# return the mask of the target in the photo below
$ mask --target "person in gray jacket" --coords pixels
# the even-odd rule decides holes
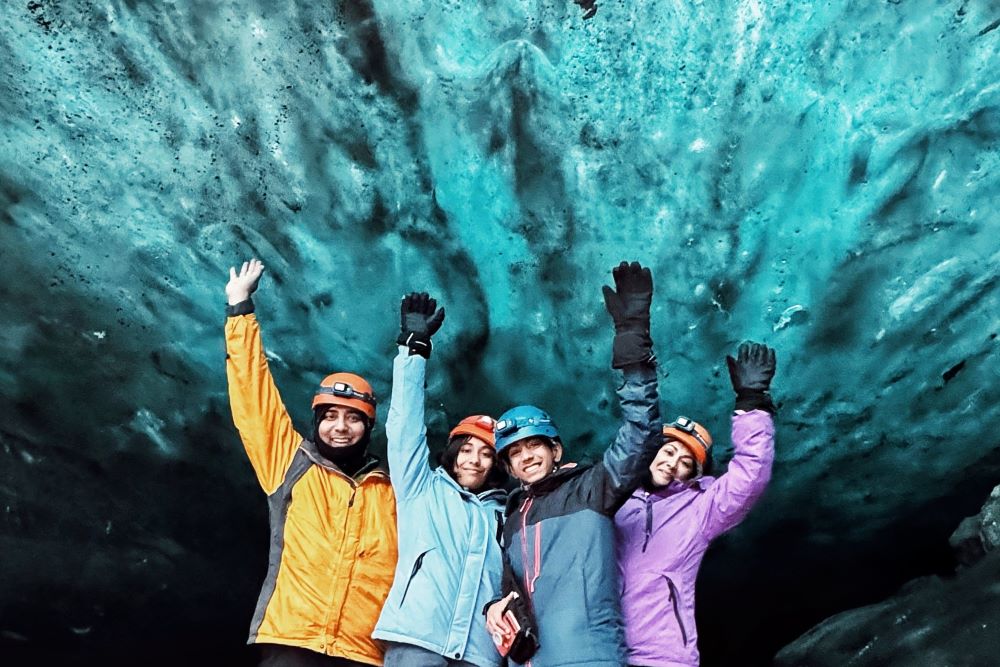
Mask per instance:
[[[594,466],[563,464],[563,445],[557,427],[547,413],[533,406],[518,406],[501,415],[495,428],[498,457],[522,485],[509,498],[503,534],[505,551],[504,597],[487,608],[487,627],[502,638],[513,633],[502,612],[521,588],[535,615],[539,648],[529,662],[534,667],[620,667],[626,661],[614,537],[614,514],[640,483],[653,455],[659,447],[661,426],[659,414],[656,372],[649,329],[652,280],[648,269],[624,262],[613,271],[616,289],[604,288],[606,305],[616,324],[612,366],[623,371],[625,382],[618,390],[624,420],[613,443]]]

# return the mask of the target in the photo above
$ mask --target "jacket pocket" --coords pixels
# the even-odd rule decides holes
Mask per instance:
[[[420,570],[425,557],[432,549],[428,549],[423,552],[415,559],[414,564],[399,602],[399,607],[402,607],[414,578]]]
[[[669,592],[669,600],[671,604],[676,622],[680,632],[683,645],[687,647],[688,641],[688,637],[682,614],[680,607],[681,603],[678,590],[673,580],[670,576],[665,574],[663,576],[667,583]]]

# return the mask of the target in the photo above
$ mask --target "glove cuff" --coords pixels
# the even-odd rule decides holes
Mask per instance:
[[[396,344],[408,347],[410,356],[418,355],[428,359],[432,348],[431,340],[429,334],[419,334],[412,332],[402,331],[396,339]]]
[[[648,334],[650,327],[650,317],[648,315],[641,317],[634,317],[628,318],[615,322],[615,333],[640,332]]]
[[[612,368],[620,369],[637,364],[653,363],[655,359],[652,349],[652,341],[647,331],[622,331],[616,334],[613,343]]]
[[[735,409],[740,410],[748,411],[757,409],[766,411],[773,415],[776,413],[776,408],[772,400],[770,393],[766,391],[751,391],[737,394],[735,402]]]
[[[255,311],[254,303],[249,296],[246,300],[232,305],[227,304],[226,309],[226,317],[233,317],[250,314]]]

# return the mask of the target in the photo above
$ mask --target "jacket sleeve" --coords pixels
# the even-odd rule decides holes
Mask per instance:
[[[486,616],[490,607],[504,598],[513,591],[517,592],[519,596],[524,596],[524,589],[514,571],[508,555],[504,550],[502,560],[502,569],[501,588],[499,597],[490,600],[485,603],[482,609],[482,614]]]
[[[614,442],[603,455],[603,465],[593,467],[596,474],[602,475],[600,492],[594,498],[599,510],[612,515],[640,484],[644,473],[659,446],[662,425],[659,413],[656,368],[651,364],[637,364],[624,369],[624,383],[618,390],[623,419]]]
[[[764,410],[754,410],[747,412],[736,412],[732,419],[732,440],[735,450],[734,458],[730,461],[727,472],[710,485],[705,493],[704,500],[707,504],[703,521],[703,533],[709,541],[734,527],[744,519],[752,507],[763,494],[770,480],[774,454],[774,428],[772,416]]]
[[[253,313],[226,318],[225,333],[227,355],[226,366],[230,404],[234,422],[261,486],[270,495],[281,483],[295,453],[304,438],[296,432],[271,376],[263,348],[259,325]]]
[[[386,423],[387,455],[393,487],[399,499],[415,496],[425,490],[431,479],[432,473],[429,463],[425,419],[425,375],[427,360],[419,355],[410,355],[407,347],[401,346],[393,364],[393,376],[390,405]]]

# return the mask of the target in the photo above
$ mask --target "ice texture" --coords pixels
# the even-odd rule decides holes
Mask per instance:
[[[745,337],[767,342],[778,350],[778,457],[771,490],[746,523],[711,551],[700,585],[700,635],[705,664],[759,664],[824,616],[883,598],[907,578],[948,567],[947,535],[1000,479],[998,320],[1000,309],[1000,9],[990,0],[792,1],[601,1],[589,20],[571,0],[422,0],[255,1],[11,0],[0,15],[0,494],[0,650],[122,651],[153,636],[180,653],[199,642],[225,650],[241,644],[265,564],[265,507],[228,416],[222,347],[223,289],[227,267],[255,255],[268,266],[257,301],[271,364],[293,418],[304,429],[313,383],[334,368],[362,372],[386,398],[400,296],[413,288],[431,291],[448,309],[429,369],[429,419],[435,444],[462,415],[534,402],[553,414],[574,456],[594,456],[617,428],[610,326],[599,292],[617,261],[637,258],[652,267],[656,283],[653,324],[665,414],[697,417],[714,432],[724,462],[732,397],[723,359]]]

